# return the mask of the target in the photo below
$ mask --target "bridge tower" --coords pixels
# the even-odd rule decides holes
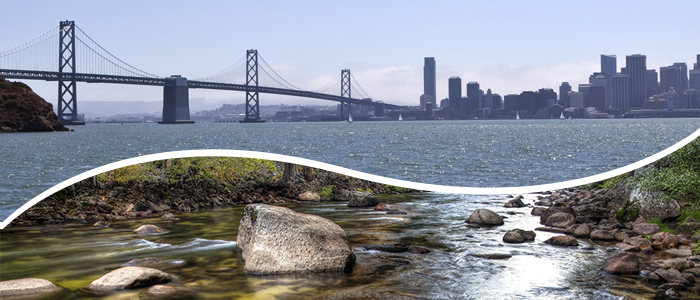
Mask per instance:
[[[84,125],[85,123],[79,120],[77,114],[77,102],[76,79],[75,75],[76,71],[75,38],[75,26],[74,21],[66,21],[60,21],[59,42],[59,59],[58,82],[58,117],[61,123],[65,125]]]
[[[258,55],[257,50],[247,50],[246,59],[246,105],[245,119],[240,121],[242,123],[262,123],[266,121],[260,119],[259,109],[258,70]]]
[[[343,97],[351,98],[351,87],[350,76],[351,74],[349,69],[342,69],[341,72],[341,92],[340,96]],[[351,111],[351,102],[341,102],[341,118],[343,121],[348,120],[348,116],[350,115]]]

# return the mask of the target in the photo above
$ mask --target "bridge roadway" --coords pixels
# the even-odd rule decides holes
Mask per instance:
[[[252,91],[256,88],[259,93],[276,94],[318,99],[341,102],[346,102],[360,105],[373,106],[386,109],[401,109],[406,107],[380,102],[376,102],[353,98],[344,98],[339,96],[307,91],[295,90],[261,86],[248,86],[239,84],[215,83],[200,81],[188,81],[188,88],[193,89],[211,89],[241,91]],[[153,78],[91,74],[75,73],[75,80],[79,82],[96,83],[107,83],[137,85],[166,86],[166,82],[165,78]],[[0,76],[5,78],[55,81],[59,81],[59,72],[45,71],[28,71],[22,70],[0,69]],[[73,73],[62,73],[62,79],[67,81],[72,80]]]

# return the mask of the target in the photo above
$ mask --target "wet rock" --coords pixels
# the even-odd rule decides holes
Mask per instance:
[[[20,279],[0,281],[0,298],[43,298],[60,293],[63,289],[62,287],[58,286],[47,280],[38,278],[26,278]]]
[[[147,257],[145,258],[133,259],[126,263],[122,264],[122,266],[132,266],[145,267],[159,269],[165,269],[174,267],[184,265],[184,260],[164,260],[152,257]]]
[[[660,268],[669,269],[676,269],[680,271],[682,271],[686,269],[694,268],[695,266],[694,262],[689,261],[684,258],[676,258],[674,259],[665,260],[665,261],[659,265]]]
[[[382,203],[380,203],[378,204],[374,207],[375,212],[376,211],[387,211],[387,207],[386,204]]]
[[[538,227],[534,229],[537,231],[542,231],[556,233],[564,234],[565,233],[565,229],[552,227]]]
[[[546,209],[542,207],[534,207],[531,211],[531,215],[537,216],[541,216]]]
[[[672,248],[677,248],[679,245],[680,247],[680,241],[678,237],[676,236],[671,235],[664,238],[662,242],[667,249]]]
[[[139,300],[181,300],[192,300],[197,299],[197,295],[195,291],[191,289],[184,287],[177,286],[159,285],[155,285],[146,290],[140,293],[139,294]]]
[[[409,251],[409,246],[405,244],[367,244],[365,245],[357,245],[356,247],[362,248],[366,250],[372,250],[386,252],[391,252],[396,253],[405,252]]]
[[[611,274],[620,275],[624,275],[628,274],[633,275],[639,273],[639,261],[638,257],[634,254],[626,252],[622,252],[614,255],[606,261],[603,267],[603,270]]]
[[[536,234],[534,231],[527,231],[519,229],[515,229],[505,233],[503,237],[503,242],[510,243],[517,243],[530,242],[534,241]]]
[[[652,248],[655,250],[660,251],[665,249],[664,245],[662,241],[652,241]]]
[[[616,241],[623,241],[629,237],[629,235],[624,231],[617,231],[616,233],[615,231],[614,237]]]
[[[666,252],[665,253],[676,256],[683,257],[687,257],[692,255],[692,250],[688,249],[684,250],[678,249],[668,249],[664,251]]]
[[[558,212],[553,214],[546,219],[545,225],[553,227],[565,228],[571,225],[575,222],[574,217],[573,215],[566,213],[562,212]]]
[[[236,250],[241,252],[241,256],[244,262],[244,273],[257,275],[308,272],[351,271],[356,258],[349,246],[347,235],[341,227],[329,220],[318,216],[299,213],[287,208],[263,204],[253,204],[245,206],[238,230]]]
[[[412,253],[425,254],[432,252],[428,248],[420,246],[412,245],[408,247],[408,252]]]
[[[598,229],[600,230],[595,230],[590,233],[590,238],[593,240],[614,240],[614,234],[611,232],[607,230],[602,230]]]
[[[171,213],[168,213],[164,214],[161,218],[169,220],[175,220],[179,219],[173,214]]]
[[[624,243],[618,243],[614,246],[617,248],[623,251],[632,252],[637,252],[640,250],[639,247]]]
[[[653,246],[650,240],[640,237],[630,237],[626,239],[622,242],[636,246],[638,246],[640,249],[649,247]]]
[[[138,234],[161,234],[169,232],[155,225],[147,224],[139,227],[133,231],[133,233]]]
[[[495,226],[504,224],[503,219],[505,218],[487,209],[476,209],[470,216],[466,221],[466,223],[471,223],[480,225]]]
[[[680,276],[687,280],[690,284],[694,284],[696,281],[693,274],[684,272]]]
[[[504,207],[508,208],[512,208],[514,207],[518,208],[528,206],[519,198],[515,198],[517,199],[509,200],[509,201],[505,203]]]
[[[321,197],[319,193],[312,191],[305,191],[297,196],[297,200],[301,201],[318,202],[321,200]]]
[[[598,229],[609,230],[611,231],[619,228],[623,228],[622,224],[614,217],[606,219],[604,219],[598,223]]]
[[[654,273],[658,275],[664,282],[673,283],[677,283],[681,284],[685,286],[689,285],[689,283],[686,279],[682,277],[680,272],[678,270],[674,269],[668,269],[658,268]]]
[[[689,273],[697,277],[699,277],[700,275],[700,268],[694,267],[685,270],[683,271]]]
[[[377,205],[378,201],[376,197],[371,193],[369,192],[352,191],[350,194],[350,198],[348,202],[348,207],[373,207]]]
[[[92,282],[87,288],[91,290],[106,290],[129,289],[151,286],[157,284],[166,283],[172,281],[173,277],[170,275],[157,269],[142,267],[128,266],[130,267],[123,267],[112,271]]]
[[[584,224],[579,225],[573,233],[574,237],[581,238],[585,238],[589,237],[591,228],[590,227],[589,225],[584,223]]]
[[[93,227],[108,227],[110,224],[106,221],[99,221],[95,223],[94,222]]]
[[[647,255],[650,255],[654,253],[654,251],[652,247],[645,247],[647,248],[642,248],[640,251],[640,253]]]
[[[682,295],[673,288],[669,288],[665,293],[666,296],[673,297],[682,297],[680,296]],[[661,286],[658,288],[662,288]],[[666,285],[661,285],[664,286]]]
[[[512,257],[512,255],[508,254],[470,254],[470,256],[488,259],[507,259]]]
[[[386,214],[401,215],[406,215],[407,213],[403,211],[396,209],[388,209],[386,212]]]
[[[653,283],[660,282],[662,280],[660,276],[657,274],[653,272],[649,274],[647,280],[649,282],[655,282]]]
[[[555,236],[545,241],[544,243],[559,246],[578,246],[578,242],[575,238],[567,236]]]
[[[575,216],[575,222],[578,223],[589,223],[590,221],[591,220],[587,217],[583,216]]]
[[[676,200],[661,200],[659,193],[650,192],[637,188],[632,191],[630,195],[630,201],[634,202],[635,200],[639,205],[639,217],[646,221],[656,218],[663,220],[675,218],[681,215],[681,210],[680,206]]]
[[[648,223],[642,223],[638,224],[635,224],[633,230],[636,234],[643,236],[652,235],[660,231],[660,228],[658,224]]]

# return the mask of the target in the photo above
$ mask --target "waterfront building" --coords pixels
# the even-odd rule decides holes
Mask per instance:
[[[640,54],[626,55],[626,74],[629,75],[630,83],[630,108],[632,109],[643,108],[646,95],[646,56]]]
[[[651,97],[660,93],[659,86],[658,78],[658,74],[656,70],[654,69],[648,69],[650,70],[646,70],[646,96],[647,100],[650,96]]]
[[[587,104],[589,100],[590,93],[590,89],[591,85],[589,84],[579,84],[578,91],[582,93],[583,94],[584,104]],[[584,107],[586,106],[582,106],[580,107]]]
[[[426,94],[422,94],[420,98],[420,105],[421,109],[426,110],[426,103],[431,103],[435,102],[435,101],[432,96]]]
[[[570,107],[569,98],[569,94],[572,90],[571,84],[570,86],[568,82],[562,82],[562,83],[559,88],[559,104],[566,108]]]
[[[689,89],[684,92],[685,101],[690,109],[700,109],[700,90],[698,89]]]
[[[518,108],[518,95],[516,94],[509,94],[504,96],[504,109],[506,113],[517,110]]]
[[[674,63],[673,65],[665,67],[660,67],[660,86],[661,92],[669,92],[672,86],[676,91],[684,91],[688,89],[688,85],[687,66],[685,63]]]
[[[601,73],[608,77],[611,77],[617,73],[617,69],[616,65],[617,59],[615,55],[601,55]]]
[[[539,101],[539,105],[538,109],[550,107],[556,104],[557,98],[557,94],[550,88],[543,88],[538,90]]]
[[[480,109],[481,107],[480,94],[480,90],[478,82],[472,81],[473,82],[468,82],[466,86],[467,91],[467,95],[469,103],[468,106],[470,110],[476,109]]]
[[[443,108],[448,108],[449,106],[449,98],[445,98],[440,101],[440,106],[441,110]]]
[[[457,76],[453,76],[448,79],[448,87],[449,107],[452,109],[460,109],[460,101],[462,96],[461,83],[461,78]]]
[[[488,89],[486,94],[483,96],[484,100],[483,102],[482,109],[485,108],[489,108],[489,109],[493,108],[493,97],[491,89]]]
[[[589,101],[586,105],[586,107],[594,107],[597,111],[602,112],[606,107],[605,86],[591,86],[590,89]]]
[[[700,69],[689,70],[689,89],[691,89],[700,90]]]
[[[623,113],[629,111],[629,76],[625,74],[619,73],[612,76],[612,80],[611,84],[612,88],[612,107],[618,110]]]
[[[436,95],[436,63],[434,57],[425,57],[424,62],[424,69],[423,67],[424,75],[424,94],[432,97],[434,103],[437,98]],[[424,108],[424,104],[420,106]]]
[[[607,76],[603,73],[593,73],[589,78],[589,82],[592,87],[604,87],[604,97],[603,99],[604,107],[608,107],[612,105],[612,96],[611,77]]]
[[[528,111],[532,116],[540,109],[541,103],[540,97],[537,92],[531,91],[523,91],[518,97],[517,106],[517,110],[523,110]]]
[[[570,108],[585,108],[584,95],[582,92],[572,92],[570,93],[569,94],[570,104]]]

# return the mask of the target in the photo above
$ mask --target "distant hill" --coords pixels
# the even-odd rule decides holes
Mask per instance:
[[[53,106],[35,93],[26,84],[19,82],[9,82],[0,76],[0,132],[28,132],[51,131],[68,131],[69,129],[62,125],[53,110]]]

